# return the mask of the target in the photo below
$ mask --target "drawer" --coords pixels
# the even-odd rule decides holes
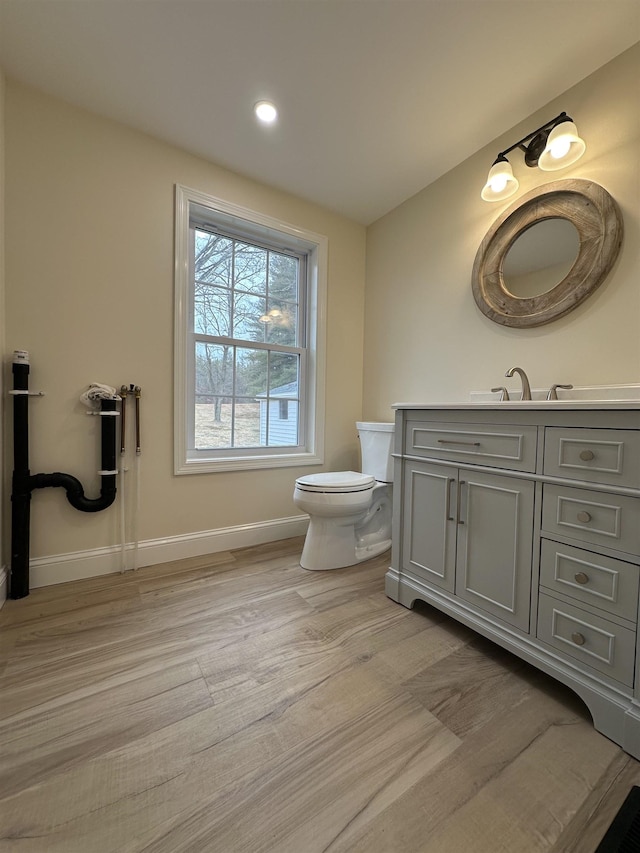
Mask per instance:
[[[633,686],[636,635],[634,631],[582,610],[569,603],[541,594],[539,598],[537,638],[556,649],[562,655],[578,661],[590,668],[604,674],[629,687]]]
[[[542,539],[540,574],[540,584],[555,592],[575,600],[576,604],[582,602],[635,623],[637,619],[639,578],[640,566],[635,565],[570,546]]]
[[[477,424],[440,423],[409,420],[406,425],[405,441],[407,454],[462,463],[474,463],[494,467],[529,472],[535,472],[536,458],[537,428],[533,426],[500,426]]]
[[[640,488],[640,431],[630,430],[545,428],[544,474],[554,476],[591,482],[636,488]]]
[[[600,545],[634,555],[640,554],[640,498],[624,496],[550,484],[544,484],[543,496],[542,528],[546,533],[563,535],[595,545]]]

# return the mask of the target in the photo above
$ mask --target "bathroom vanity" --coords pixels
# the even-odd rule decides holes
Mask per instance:
[[[394,455],[394,516],[392,563],[386,576],[386,595],[409,608],[419,598],[484,635],[572,688],[589,707],[596,729],[640,759],[640,663],[637,625],[640,569],[640,402],[519,401],[507,403],[397,404]]]

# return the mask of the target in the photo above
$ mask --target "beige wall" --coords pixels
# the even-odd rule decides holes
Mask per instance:
[[[175,477],[172,472],[173,270],[173,186],[178,182],[323,234],[329,237],[328,352],[325,469],[345,469],[359,464],[353,422],[358,418],[389,420],[393,401],[455,400],[502,382],[506,368],[517,363],[528,371],[534,388],[557,382],[609,384],[640,381],[640,113],[638,106],[640,46],[635,46],[370,227],[366,244],[366,306],[364,297],[365,230],[318,207],[232,173],[154,139],[65,104],[8,79],[0,119],[4,112],[6,256],[5,383],[10,373],[6,361],[13,349],[29,349],[32,358],[31,387],[48,395],[31,403],[31,471],[67,471],[81,478],[90,497],[97,494],[98,423],[86,417],[77,397],[90,381],[135,382],[143,387],[143,448],[139,534],[142,541],[295,515],[290,493],[298,469]],[[522,194],[548,180],[578,176],[600,182],[617,200],[624,216],[625,238],[621,255],[611,275],[591,298],[567,317],[537,329],[511,330],[492,323],[474,306],[469,275],[480,239],[507,204],[487,205],[478,195],[497,152],[565,108],[573,116],[587,143],[587,153],[575,166],[551,176],[525,167],[518,152],[512,158]],[[72,510],[60,489],[35,492],[32,504],[32,557],[104,547],[118,542],[117,510],[88,515]],[[5,451],[5,491],[7,495],[11,464],[9,448]]]
[[[131,382],[142,386],[142,462],[139,537],[144,540],[253,523],[297,514],[291,500],[294,480],[302,468],[175,477],[173,473],[173,186],[177,182],[329,237],[326,441],[326,469],[356,466],[357,448],[354,421],[361,416],[365,250],[365,228],[323,209],[227,171],[156,140],[7,80],[6,91],[6,353],[26,348],[31,354],[31,389],[45,391],[47,396],[31,401],[31,472],[65,471],[80,477],[89,496],[97,496],[98,418],[87,418],[77,397],[93,380],[116,386]],[[77,512],[67,502],[61,489],[47,489],[33,494],[31,557],[89,549],[119,543],[116,507],[94,515]]]
[[[372,419],[388,418],[390,404],[401,401],[451,401],[467,399],[469,392],[503,384],[517,388],[515,380],[504,380],[505,369],[518,364],[528,372],[533,387],[542,388],[556,382],[578,385],[640,382],[640,47],[636,45],[484,149],[368,228],[365,333],[364,417]],[[475,254],[484,234],[502,211],[531,188],[563,178],[585,178],[601,184],[613,195],[622,210],[625,232],[621,254],[611,274],[597,292],[569,315],[545,326],[526,330],[510,329],[491,322],[476,307],[471,290],[470,277]],[[572,167],[552,174],[525,167],[521,152],[514,152],[510,160],[521,185],[518,194],[500,205],[482,202],[479,194],[496,154],[564,110],[572,116],[588,146],[585,156]]]

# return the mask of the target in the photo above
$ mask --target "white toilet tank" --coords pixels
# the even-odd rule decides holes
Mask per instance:
[[[374,477],[377,481],[391,483],[393,479],[393,460],[391,456],[394,437],[394,423],[356,422],[361,445],[362,465],[362,473],[368,474]]]

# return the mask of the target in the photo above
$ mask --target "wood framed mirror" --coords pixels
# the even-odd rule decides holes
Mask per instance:
[[[502,325],[521,328],[543,325],[565,315],[586,299],[604,280],[615,262],[622,242],[623,228],[621,214],[613,198],[599,184],[581,179],[570,179],[550,183],[530,192],[504,211],[488,231],[477,252],[472,273],[472,290],[477,305],[488,318]]]

